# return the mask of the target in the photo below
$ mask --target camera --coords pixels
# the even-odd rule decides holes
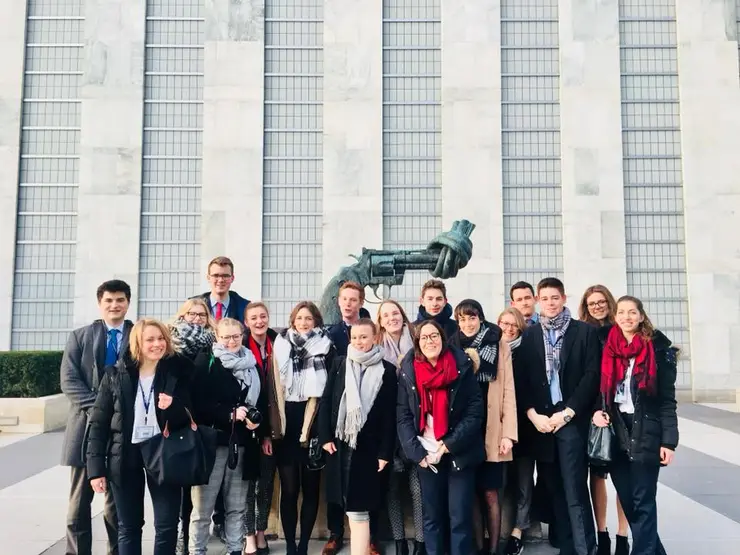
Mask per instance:
[[[262,415],[260,411],[256,408],[252,406],[246,406],[246,418],[254,424],[260,424],[262,420]]]

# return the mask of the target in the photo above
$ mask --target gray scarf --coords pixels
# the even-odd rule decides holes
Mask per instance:
[[[310,398],[321,397],[326,383],[327,371],[325,358],[332,346],[331,341],[322,329],[316,327],[305,334],[299,334],[295,329],[289,328],[281,333],[276,339],[273,346],[273,353],[279,369],[281,383],[286,393],[286,401],[304,401]]]
[[[239,351],[235,353],[228,351],[225,346],[219,343],[213,343],[213,355],[219,359],[223,367],[231,371],[234,376],[239,382],[243,391],[247,391],[245,402],[249,407],[256,407],[259,397],[261,386],[256,360],[251,351],[243,346],[241,346]]]
[[[413,349],[413,340],[408,325],[404,323],[401,335],[398,345],[388,332],[383,332],[382,342],[383,358],[395,366],[398,370],[400,367],[400,361],[401,357],[405,356],[407,352]]]
[[[336,431],[336,437],[348,444],[350,448],[355,449],[358,436],[367,419],[369,413],[381,387],[384,373],[383,358],[383,352],[378,345],[374,345],[369,352],[361,352],[349,344],[346,359],[345,388],[340,401]]]
[[[559,373],[560,365],[560,354],[562,347],[563,339],[571,321],[571,314],[568,308],[564,307],[563,311],[552,319],[540,314],[540,322],[543,332],[543,337],[546,354],[546,366],[548,383],[551,383],[553,374]],[[549,330],[553,330],[555,334],[555,342],[551,341]]]
[[[517,338],[508,342],[508,346],[509,346],[512,352],[517,348],[520,346],[522,339],[522,335],[519,335]]]
[[[197,324],[190,324],[181,317],[171,324],[170,328],[174,349],[179,353],[191,359],[198,353],[207,347],[210,347],[214,341],[214,335],[213,331]]]

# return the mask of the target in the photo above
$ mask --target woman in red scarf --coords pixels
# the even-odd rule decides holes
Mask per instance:
[[[666,555],[658,534],[656,497],[659,468],[671,464],[678,441],[675,389],[677,369],[677,350],[660,331],[654,329],[640,300],[630,296],[623,296],[617,301],[616,324],[609,332],[604,348],[602,360],[601,391],[604,410],[596,412],[593,417],[594,424],[601,427],[613,424],[615,444],[609,469],[619,498],[629,522],[633,537],[632,555]]]
[[[474,551],[472,519],[476,467],[485,459],[483,440],[480,432],[484,410],[482,398],[469,357],[460,349],[446,346],[446,337],[442,326],[433,320],[427,320],[417,325],[414,334],[414,349],[404,357],[399,374],[397,417],[398,436],[405,456],[411,461],[418,464],[423,507],[425,548],[429,555],[469,555]],[[444,539],[448,525],[450,543],[447,551]]]

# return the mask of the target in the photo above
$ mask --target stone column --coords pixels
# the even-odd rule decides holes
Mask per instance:
[[[221,254],[230,257],[235,265],[235,290],[249,299],[258,299],[261,293],[263,176],[264,0],[249,0],[236,4],[227,0],[206,0],[205,14],[206,20],[204,106],[202,212],[202,242],[201,246],[202,272],[205,280],[208,261]]]
[[[382,2],[361,0],[325,0],[324,12],[323,187],[323,243],[322,258],[323,278],[324,284],[336,273],[340,266],[350,265],[353,261],[348,254],[358,254],[363,246],[381,248],[383,239],[382,216],[383,183],[382,176]]]
[[[583,292],[588,286],[598,283],[605,285],[617,296],[626,292],[625,220],[622,163],[619,29],[618,0],[604,0],[595,3],[578,0],[559,0],[559,24],[561,135],[562,208],[564,280],[571,310],[575,310]]]
[[[144,57],[146,0],[87,0],[85,8],[85,51],[83,65],[80,162],[76,259],[74,326],[83,325],[98,316],[94,292],[99,284],[108,279],[123,279],[131,286],[134,299],[128,316],[135,320],[138,283],[141,193]]]
[[[16,227],[19,174],[21,116],[23,92],[26,11],[26,0],[4,0],[0,5],[0,21],[4,21],[4,30],[0,36],[0,50],[3,54],[0,64],[0,211],[3,215],[0,225],[0,235],[3,239],[0,245],[0,260],[4,261],[0,273],[0,350],[10,349]]]
[[[737,136],[740,125],[740,82],[738,78],[738,51],[735,3],[728,0],[681,0],[676,3],[683,171],[686,256],[688,281],[693,393],[695,400],[718,400],[735,402],[740,384],[740,250],[738,240],[740,225],[740,189],[737,184],[740,171]]]
[[[468,219],[477,225],[472,236],[474,253],[470,263],[457,277],[447,283],[448,295],[454,302],[466,297],[476,298],[489,310],[488,319],[495,318],[504,302],[502,293],[504,289],[501,136],[501,68],[500,5],[495,2],[476,2],[458,3],[442,1],[442,200],[443,230],[449,229],[455,219]]]

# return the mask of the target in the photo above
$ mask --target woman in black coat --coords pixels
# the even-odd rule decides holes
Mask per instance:
[[[326,452],[325,480],[327,501],[343,507],[348,516],[351,533],[351,554],[356,555],[367,555],[370,543],[370,511],[379,510],[384,501],[383,493],[387,488],[387,474],[384,470],[393,457],[395,442],[395,410],[397,383],[395,367],[383,359],[383,352],[376,343],[376,326],[370,319],[362,319],[352,327],[347,356],[337,357],[330,372],[320,405],[318,419],[320,443]]]
[[[145,468],[139,444],[167,430],[171,433],[190,425],[190,380],[192,373],[192,363],[187,359],[175,354],[168,328],[160,321],[145,319],[136,323],[130,334],[130,356],[120,359],[116,366],[108,368],[102,381],[91,416],[87,455],[87,469],[93,491],[103,493],[111,485],[119,517],[118,546],[120,555],[142,555],[142,529],[144,521],[144,502]],[[181,487],[165,484],[159,485],[147,476],[146,480],[153,504],[155,528],[154,555],[170,555],[175,552],[181,492]]]
[[[654,329],[640,300],[630,296],[623,296],[617,302],[616,321],[607,338],[602,358],[601,391],[605,410],[594,413],[592,422],[601,428],[612,422],[616,440],[610,471],[617,493],[630,525],[633,537],[632,555],[665,555],[665,550],[658,535],[656,495],[659,470],[672,462],[679,438],[676,409],[675,384],[677,372],[677,350],[662,332]]]
[[[205,554],[210,537],[209,526],[219,492],[223,491],[225,514],[224,527],[228,554],[241,554],[244,541],[243,521],[246,508],[247,484],[245,479],[253,479],[259,476],[259,448],[260,440],[255,431],[260,423],[259,419],[250,420],[250,414],[258,404],[261,386],[256,360],[251,351],[242,345],[244,329],[239,321],[226,317],[217,324],[216,340],[211,350],[202,352],[195,360],[196,374],[193,384],[194,417],[201,424],[214,427],[218,431],[215,463],[208,484],[194,486],[191,491],[193,507],[190,524],[190,541],[189,552],[194,555]]]
[[[424,538],[428,555],[469,555],[474,551],[472,523],[476,467],[485,459],[483,439],[480,433],[484,411],[482,398],[469,357],[457,347],[446,346],[447,340],[442,325],[429,319],[416,326],[413,351],[408,353],[402,363],[399,378],[397,401],[397,431],[405,456],[420,466],[419,473],[423,503]],[[446,549],[445,532],[449,525],[449,550]]]

